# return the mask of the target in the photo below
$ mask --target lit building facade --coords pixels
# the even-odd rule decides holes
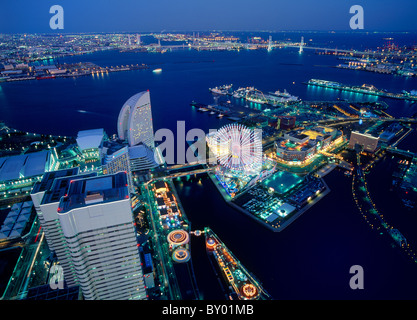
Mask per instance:
[[[146,295],[141,265],[141,261],[138,249],[126,173],[120,172],[116,174],[76,180],[70,183],[68,194],[61,198],[58,210],[58,214],[63,234],[67,243],[68,249],[80,287],[86,300],[123,300],[146,299]]]
[[[278,116],[279,122],[279,128],[283,130],[290,130],[294,128],[296,124],[296,117],[294,116],[280,116],[279,118]]]
[[[128,150],[129,150],[127,146],[123,147],[112,154],[106,156],[103,160],[104,160],[103,169],[103,174],[113,174],[121,171],[125,171],[130,172],[130,168]]]
[[[154,152],[157,152],[157,149],[151,150],[148,146],[143,144],[139,144],[139,145],[128,148],[129,166],[131,171],[145,171],[153,169],[159,165],[155,160]]]
[[[278,139],[275,143],[276,150],[276,154],[278,158],[284,161],[303,161],[312,156],[316,153],[316,142],[310,141],[309,136],[304,134],[294,132],[289,134],[285,133],[283,137]]]
[[[358,145],[362,147],[363,147],[363,151],[372,153],[375,152],[378,146],[379,138],[373,136],[369,134],[360,133],[355,131],[352,131],[349,142],[348,147],[348,148],[353,149]]]
[[[149,91],[143,91],[133,96],[126,101],[119,114],[117,126],[118,135],[120,139],[128,141],[129,146],[135,146],[142,142],[153,150],[155,148],[153,127],[150,97]]]
[[[285,134],[275,142],[276,154],[278,158],[284,161],[304,161],[311,157],[319,151],[329,146],[338,134],[338,130],[328,127],[317,126],[308,129],[302,130],[291,131]]]

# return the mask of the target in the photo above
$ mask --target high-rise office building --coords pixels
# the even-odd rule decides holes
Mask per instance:
[[[120,172],[115,174],[75,180],[71,182],[66,196],[62,197],[58,209],[59,220],[77,278],[85,300],[113,300],[146,299],[146,295],[132,212],[126,173]]]
[[[77,175],[79,171],[78,167],[74,168],[48,172],[45,173],[41,181],[35,183],[32,189],[31,194],[32,201],[34,205],[37,215],[42,227],[49,248],[54,251],[53,241],[49,239],[52,238],[50,229],[52,228],[50,225],[49,220],[46,219],[42,212],[40,207],[44,194],[51,188],[55,178]]]
[[[66,249],[66,243],[62,236],[62,233],[57,212],[60,198],[66,194],[68,187],[70,181],[79,178],[95,176],[96,172],[82,175],[78,175],[79,171],[78,167],[75,168],[48,172],[43,176],[42,180],[36,183],[33,188],[31,193],[31,197],[47,243],[50,250],[54,252],[60,264],[63,268],[65,284],[70,287],[77,285],[76,275],[71,267],[72,263],[68,256]]]
[[[143,91],[133,96],[126,101],[121,110],[118,117],[117,129],[119,138],[123,140],[127,140],[130,146],[137,145],[142,142],[153,150],[155,147],[150,98],[150,94],[149,91]]]
[[[40,211],[42,212],[43,222],[44,220],[43,227],[47,228],[48,234],[46,238],[49,248],[52,248],[58,260],[59,264],[62,268],[65,283],[68,287],[72,287],[78,284],[77,278],[75,272],[71,258],[69,254],[67,244],[65,238],[63,237],[62,230],[57,212],[60,200],[67,193],[69,186],[74,180],[97,176],[96,172],[91,173],[55,178],[51,187],[45,193],[40,204]]]

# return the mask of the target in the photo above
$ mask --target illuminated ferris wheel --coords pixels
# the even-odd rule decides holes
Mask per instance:
[[[220,128],[216,134],[217,150],[216,155],[220,165],[229,169],[246,173],[254,173],[259,172],[262,166],[262,137],[261,130],[248,128],[240,124],[230,124]]]

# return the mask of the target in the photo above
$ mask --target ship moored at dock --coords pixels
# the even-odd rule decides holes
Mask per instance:
[[[372,95],[389,98],[396,99],[417,101],[417,96],[415,91],[398,93],[392,93],[382,89],[377,89],[374,85],[364,84],[361,86],[352,86],[344,85],[340,83],[332,81],[321,80],[317,79],[311,79],[305,84],[338,90],[343,91],[347,91],[356,93]]]
[[[224,284],[229,289],[226,289],[229,300],[271,300],[272,298],[264,289],[260,283],[241,263],[210,228],[205,228],[204,230],[206,247],[207,253],[213,264],[217,266]]]
[[[229,85],[224,85],[212,88],[209,88],[209,89],[213,94],[226,95],[230,94],[230,89],[231,89],[233,85],[231,84]]]
[[[236,99],[243,99],[249,102],[260,104],[265,104],[273,106],[278,106],[281,104],[285,104],[289,102],[294,102],[299,101],[299,98],[290,94],[285,90],[282,92],[278,90],[274,92],[270,92],[266,94],[259,90],[254,87],[240,87],[234,91],[230,91],[232,85],[226,85],[209,89],[213,94],[230,95]]]

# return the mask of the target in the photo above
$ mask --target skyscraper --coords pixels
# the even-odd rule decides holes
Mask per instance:
[[[62,177],[55,178],[51,187],[45,193],[40,204],[40,209],[43,220],[42,226],[45,230],[45,234],[49,249],[52,248],[58,260],[59,264],[63,270],[65,283],[69,288],[78,284],[77,278],[74,270],[72,261],[68,251],[67,243],[63,235],[57,211],[61,197],[62,197],[67,193],[70,183],[75,180],[89,177],[93,177],[97,175],[97,173],[93,172],[91,173]]]
[[[126,101],[119,114],[117,127],[119,139],[127,140],[130,146],[136,145],[142,142],[152,149],[155,149],[151,107],[149,91],[143,91],[133,96]]]
[[[59,221],[65,238],[79,284],[85,299],[90,300],[113,300],[146,299],[146,295],[132,212],[127,181],[127,176],[125,172],[120,172],[116,174],[73,180],[70,184],[67,195],[61,198],[58,210]]]
[[[44,216],[40,206],[44,196],[47,191],[51,188],[55,178],[77,175],[79,171],[78,167],[74,168],[49,172],[45,173],[41,181],[35,183],[32,189],[31,194],[32,201],[34,205],[36,212],[40,222],[48,244],[48,247],[54,252],[54,247],[52,241],[50,240],[52,236],[50,231],[51,227],[48,218]]]

